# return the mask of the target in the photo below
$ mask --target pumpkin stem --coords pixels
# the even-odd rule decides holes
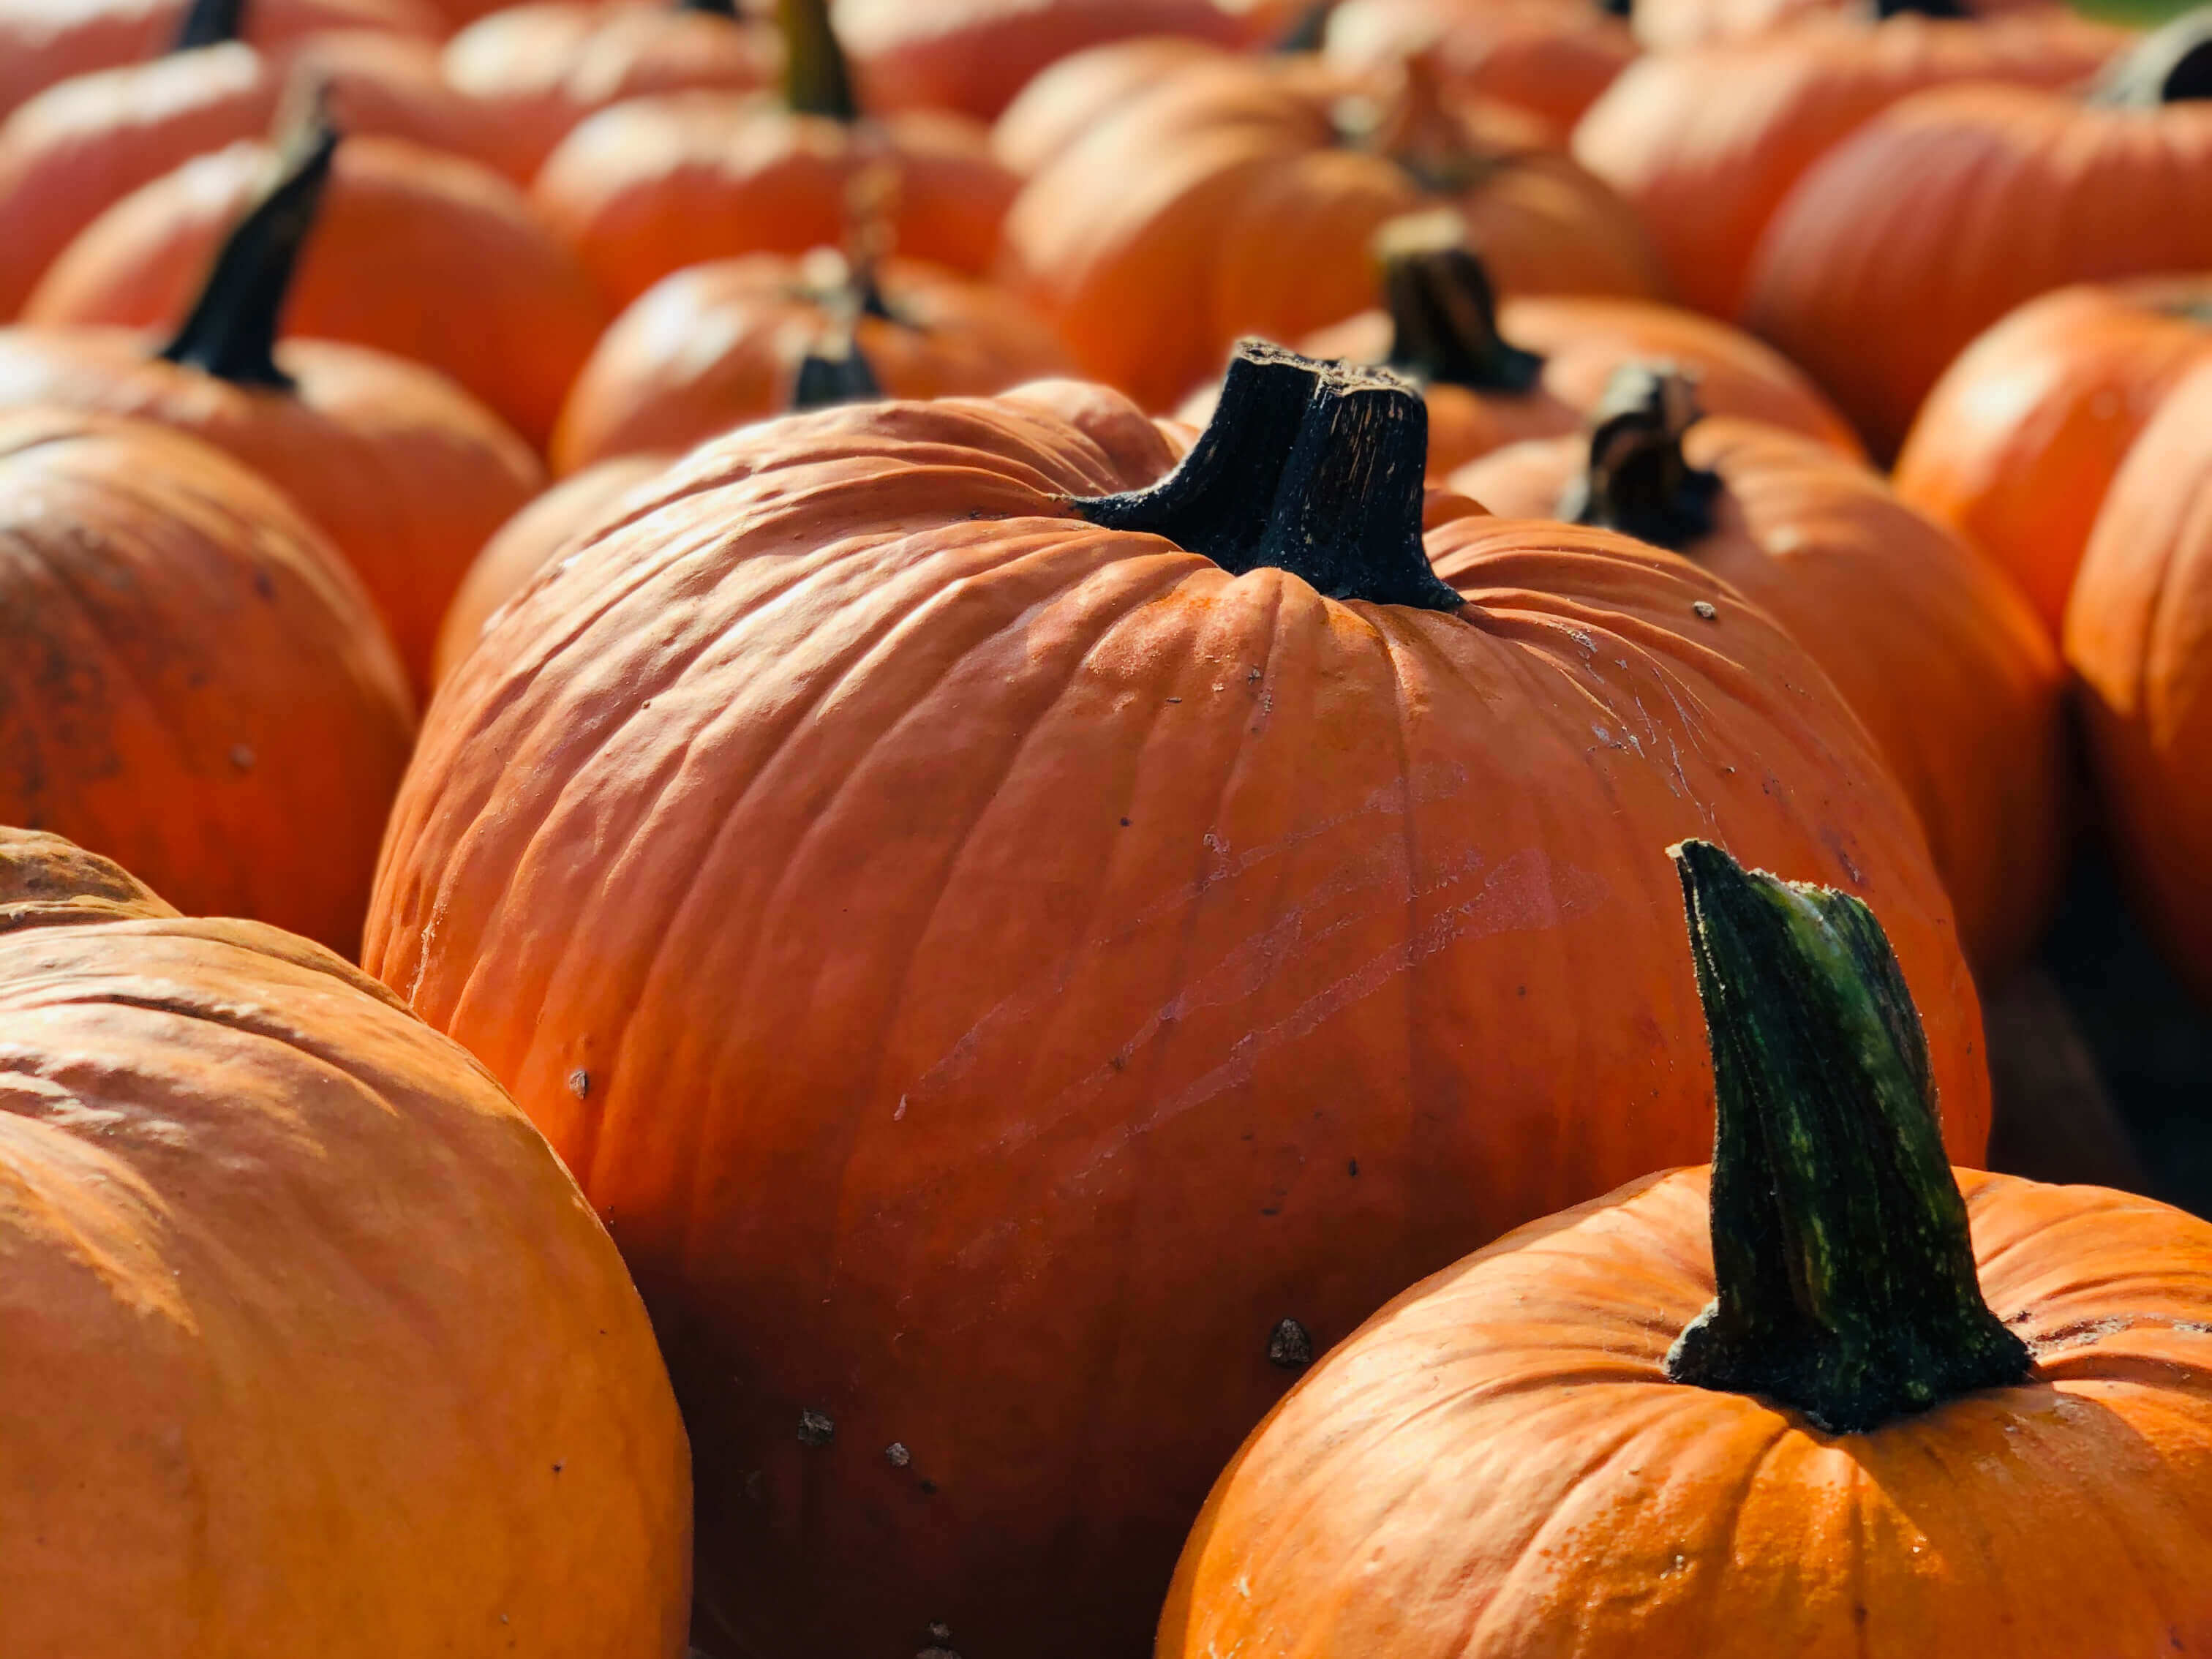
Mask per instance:
[[[171,48],[173,52],[182,52],[211,46],[233,42],[241,38],[246,0],[191,0]]]
[[[1319,52],[1325,44],[1329,21],[1338,0],[1315,0],[1297,15],[1273,46],[1277,54],[1286,55]]]
[[[674,9],[678,11],[700,13],[736,20],[741,16],[735,0],[674,0]]]
[[[792,411],[803,411],[851,403],[875,401],[882,398],[882,390],[868,362],[855,340],[848,338],[835,356],[824,351],[811,351],[799,361],[788,404]]]
[[[1711,1229],[1717,1297],[1679,1336],[1665,1362],[1671,1380],[1704,1388],[1763,1396],[1793,1408],[1830,1433],[1857,1433],[1973,1390],[2018,1384],[2033,1375],[2027,1348],[1989,1309],[1980,1293],[1966,1206],[1944,1153],[1923,1028],[1887,939],[1869,908],[1848,895],[1745,870],[1718,847],[1693,839],[1674,848],[1715,1073],[1718,1110],[1711,1188]]]
[[[1598,9],[1604,14],[1626,21],[1632,20],[1633,14],[1633,0],[1596,0]]]
[[[2110,63],[2090,94],[2090,102],[2106,106],[2150,109],[2177,102],[2212,99],[2212,6],[2188,12],[2146,36]]]
[[[1266,566],[1288,571],[1330,597],[1455,612],[1463,601],[1431,571],[1421,539],[1428,416],[1425,404],[1411,385],[1384,369],[1311,360],[1269,343],[1247,339],[1236,348],[1213,417],[1179,467],[1148,489],[1070,501],[1076,514],[1106,528],[1157,533],[1237,574]]]
[[[290,390],[293,383],[274,361],[273,353],[299,256],[315,224],[340,134],[319,104],[292,144],[279,173],[219,249],[209,275],[180,329],[158,355],[163,360],[193,368],[234,384]]]
[[[860,118],[848,64],[830,20],[828,0],[779,0],[779,20],[786,50],[784,90],[787,105],[794,112],[823,116],[848,124]]]
[[[1556,515],[1569,522],[1614,530],[1680,553],[1712,531],[1712,502],[1721,486],[1717,475],[1692,467],[1682,449],[1686,431],[1701,416],[1692,380],[1668,365],[1635,364],[1616,370],[1593,415],[1589,470],[1566,488]]]
[[[1487,392],[1526,393],[1537,384],[1545,365],[1542,357],[1507,343],[1498,331],[1495,292],[1480,259],[1465,246],[1466,226],[1455,212],[1449,210],[1401,217],[1386,223],[1375,239],[1381,285],[1395,332],[1387,365],[1423,384],[1443,383]]]
[[[1873,0],[1873,13],[1877,21],[1909,15],[1941,19],[1965,19],[1974,15],[1960,0]]]

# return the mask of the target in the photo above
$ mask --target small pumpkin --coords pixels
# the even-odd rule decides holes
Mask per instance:
[[[1630,366],[1595,410],[1591,435],[1505,448],[1454,474],[1450,483],[1497,512],[1516,516],[1552,515],[1622,531],[1686,556],[1764,609],[1807,648],[1863,720],[1917,810],[1954,907],[1970,958],[1992,979],[2019,963],[2048,921],[2064,871],[2069,787],[2057,654],[2017,591],[1964,544],[1898,500],[1881,478],[1856,462],[1759,422],[1699,415],[1695,392],[1678,374]]]
[[[613,455],[637,452],[678,452],[744,422],[795,407],[800,366],[811,354],[856,351],[867,366],[871,386],[893,398],[984,394],[1063,372],[1067,365],[1053,335],[1002,291],[925,265],[894,260],[879,267],[822,250],[801,258],[765,253],[694,266],[665,277],[623,313],[603,337],[571,391],[550,450],[556,472],[565,474]]]
[[[349,954],[356,948],[382,825],[413,738],[413,714],[403,670],[367,597],[337,553],[273,487],[217,451],[161,428],[60,410],[0,412],[0,823],[52,830],[150,872],[194,909],[265,919]]]
[[[1310,1659],[1425,1659],[1566,1651],[1595,1659],[1679,1653],[1738,1659],[1786,1654],[2071,1659],[2212,1650],[2212,1225],[2160,1204],[2099,1188],[2050,1185],[1946,1165],[1920,1026],[1879,921],[1854,897],[1745,872],[1714,845],[1677,848],[1720,1103],[1711,1166],[1655,1175],[1513,1233],[1403,1293],[1305,1377],[1230,1463],[1191,1535],[1159,1626],[1157,1659],[1279,1650],[1285,1631]]]
[[[483,166],[388,137],[351,137],[340,151],[289,300],[285,326],[291,334],[351,343],[415,360],[450,376],[538,447],[547,441],[568,386],[601,332],[606,314],[586,272],[536,219],[516,188]],[[185,312],[223,241],[283,166],[272,145],[240,143],[195,159],[123,198],[91,223],[48,270],[21,313],[27,323],[169,328]]]
[[[2212,13],[2210,8],[2180,18],[2113,62],[2096,88],[2084,95],[1999,85],[1959,86],[1922,92],[1892,106],[1834,149],[1802,178],[1767,225],[1753,261],[1742,317],[1828,388],[1881,455],[1894,455],[1920,403],[1949,362],[1984,330],[2022,301],[2067,283],[2212,267],[2212,216],[2201,211],[2197,185],[2212,164]]]
[[[682,1659],[688,1596],[689,1486],[685,1438],[648,1322],[612,1244],[548,1147],[469,1055],[410,1017],[395,996],[325,949],[258,922],[187,919],[115,865],[52,836],[0,828],[0,1010],[9,1063],[0,1075],[0,1257],[7,1261],[0,1347],[0,1526],[12,1543],[0,1648],[20,1659],[261,1652],[370,1659],[474,1647],[567,1659]]]
[[[999,398],[851,405],[759,424],[692,452],[517,599],[441,689],[392,823],[364,963],[512,1085],[614,1226],[668,1344],[699,1461],[702,1646],[749,1653],[892,1654],[935,1622],[963,1653],[1127,1652],[1142,1642],[1206,1482],[1297,1370],[1400,1285],[1504,1226],[1706,1143],[1706,1080],[1651,1059],[1697,1030],[1695,994],[1639,849],[1710,822],[1766,859],[1882,896],[1926,1006],[1960,1155],[1979,1156],[1988,1119],[1974,997],[1918,828],[1841,700],[1764,614],[1686,562],[1608,533],[1458,513],[1423,540],[1425,406],[1395,376],[1246,347],[1214,420],[1184,460],[1128,399],[1079,382],[1042,382]]]
[[[1898,458],[1895,484],[1901,497],[1957,530],[2008,573],[2057,636],[2091,527],[2116,471],[2144,425],[2178,380],[2212,351],[2212,276],[2179,276],[2071,286],[2021,305],[1975,340],[1946,370],[1922,406]]]
[[[1873,18],[1818,12],[1786,30],[1649,53],[1630,66],[1590,107],[1572,135],[1573,155],[1635,205],[1650,231],[1674,291],[1686,303],[1726,318],[1738,314],[1758,240],[1795,184],[1816,161],[1881,111],[1916,91],[1962,81],[1992,81],[2057,89],[2092,74],[2127,40],[2124,33],[2063,10],[1980,21],[1900,10]]]
[[[663,276],[689,265],[752,252],[798,252],[843,241],[848,218],[883,199],[900,253],[976,274],[988,267],[1017,179],[991,155],[987,129],[962,117],[924,111],[865,123],[839,43],[829,23],[825,0],[781,0],[786,42],[785,85],[781,97],[700,91],[629,100],[582,121],[550,155],[532,191],[538,212],[575,251],[612,305],[628,305]]]

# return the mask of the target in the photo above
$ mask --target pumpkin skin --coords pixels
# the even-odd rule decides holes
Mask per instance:
[[[653,478],[675,459],[670,455],[623,454],[587,466],[559,481],[523,507],[485,543],[454,595],[439,630],[431,671],[432,685],[441,684],[474,646],[497,611],[564,551],[570,541],[591,533],[630,490]]]
[[[1636,206],[1652,235],[1674,292],[1686,303],[1722,317],[1737,314],[1758,239],[1794,185],[1816,161],[1881,110],[1920,89],[1964,80],[1999,81],[2057,88],[2091,75],[2127,38],[2118,31],[2062,13],[1977,22],[1902,15],[1875,21],[1819,14],[1782,33],[1648,54],[1632,64],[1590,108],[1573,133],[1574,156]]]
[[[2067,854],[2069,781],[2058,656],[2019,593],[1965,544],[1899,501],[1876,474],[1832,451],[1760,422],[1716,416],[1698,421],[1680,440],[1689,465],[1719,478],[1708,532],[1668,544],[1762,608],[1806,647],[1862,720],[1916,809],[1954,906],[1969,957],[1990,977],[2015,966],[2037,939],[2055,903]],[[1578,437],[1517,445],[1459,470],[1449,482],[1495,512],[1519,517],[1555,513],[1591,459],[1590,441]]]
[[[992,125],[993,154],[1013,172],[1026,177],[1075,143],[1109,111],[1127,101],[1152,94],[1166,78],[1227,61],[1230,54],[1206,41],[1180,36],[1148,36],[1091,47],[1061,58],[1030,79]]]
[[[1647,50],[1656,52],[1679,50],[1723,40],[1746,40],[1821,23],[1836,15],[1863,15],[1867,8],[1854,0],[1637,0],[1631,15],[1633,32]],[[2019,15],[2054,21],[2063,15],[2063,9],[2042,0],[1974,0],[1954,9],[1978,21],[1999,22]],[[1944,4],[1891,4],[1886,2],[1878,7],[1884,15],[1911,15],[1922,9],[1936,17],[1952,14]]]
[[[2184,276],[2069,288],[2029,301],[1979,337],[1945,372],[1923,405],[1897,460],[1896,487],[1905,501],[1959,531],[2009,574],[2057,638],[2072,584],[2099,507],[2128,450],[2173,385],[2212,349],[2212,278]]]
[[[2143,924],[2200,998],[2212,997],[2212,908],[2203,884],[2203,860],[2212,850],[2212,813],[2204,804],[2208,763],[2212,761],[2212,704],[2204,690],[2206,611],[2212,592],[2212,545],[2206,503],[2212,499],[2212,447],[2204,441],[2206,412],[2212,410],[2212,373],[2200,360],[2147,423],[2112,481],[2092,532],[2067,607],[2063,636],[2064,658],[2077,678],[2106,829]]]
[[[1426,548],[1471,603],[1463,615],[1325,599],[1284,572],[1229,573],[1157,536],[1093,527],[1066,500],[1149,484],[1174,455],[1135,405],[1099,387],[1047,382],[994,399],[849,406],[762,424],[696,450],[514,603],[441,690],[392,824],[364,963],[487,1061],[563,1152],[639,1273],[690,1415],[702,1502],[702,1643],[744,1652],[894,1652],[935,1621],[963,1652],[1128,1651],[1143,1642],[1179,1536],[1221,1460],[1281,1389],[1270,1333],[1295,1314],[1318,1352],[1425,1263],[1711,1133],[1704,1080],[1650,1060],[1698,1017],[1644,846],[1711,817],[1770,860],[1865,883],[1909,922],[1900,948],[1929,1008],[1953,1143],[1977,1155],[1988,1122],[1974,994],[1911,815],[1824,679],[1762,615],[1686,563],[1607,533],[1452,516]],[[1562,1071],[1595,1079],[1606,1111],[1562,1121]],[[1635,1015],[1582,1030],[1593,1002]]]
[[[367,597],[337,555],[274,488],[218,452],[156,428],[56,410],[0,413],[1,618],[0,705],[9,710],[0,781],[0,822],[55,831],[152,872],[195,909],[266,920],[353,954],[383,823],[410,745],[414,719],[403,671]]]
[[[684,1435],[645,1313],[611,1243],[556,1158],[483,1069],[369,978],[325,950],[258,922],[186,920],[116,866],[55,836],[0,829],[0,990],[10,1063],[0,1088],[0,1251],[10,1264],[0,1300],[0,1430],[10,1450],[0,1483],[0,1534],[14,1546],[0,1644],[15,1659],[286,1652],[345,1659],[452,1650],[457,1639],[572,1659],[681,1659],[688,1598],[689,1483]]]
[[[789,409],[799,361],[845,329],[836,311],[847,276],[844,260],[763,254],[690,267],[663,279],[616,319],[576,379],[552,443],[552,465],[561,475],[627,452],[678,453],[732,427]],[[852,331],[854,343],[886,396],[914,398],[989,393],[1065,371],[1067,364],[1053,335],[1001,291],[922,264],[895,260],[881,267],[879,298],[892,315],[861,314]]]
[[[536,221],[515,188],[482,166],[392,138],[349,138],[339,150],[316,231],[303,257],[285,321],[288,332],[365,345],[422,362],[449,375],[538,447],[545,443],[569,384],[600,333],[606,315],[584,270]],[[267,146],[246,143],[203,155],[126,197],[94,221],[51,266],[22,311],[27,323],[166,326],[183,313],[217,247],[265,185],[274,162]]]

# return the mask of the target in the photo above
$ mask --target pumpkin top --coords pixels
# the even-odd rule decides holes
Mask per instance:
[[[1538,384],[1544,367],[1542,357],[1507,343],[1498,332],[1495,291],[1481,260],[1466,245],[1467,227],[1458,213],[1445,210],[1391,221],[1377,234],[1376,245],[1382,293],[1394,333],[1387,365],[1422,382],[1455,385],[1482,392],[1527,393]]]
[[[1717,474],[1692,467],[1683,454],[1682,438],[1702,414],[1689,378],[1663,367],[1637,362],[1617,371],[1593,415],[1589,471],[1570,485],[1559,507],[1559,516],[1568,521],[1612,529],[1679,552],[1712,531],[1711,503],[1722,485]]]
[[[860,118],[850,70],[830,16],[828,0],[778,0],[778,16],[785,43],[784,99],[793,112],[823,116],[849,124]]]
[[[2093,102],[2113,107],[2155,108],[2172,103],[2212,99],[2212,7],[2202,7],[2172,20],[2115,58],[2097,82],[2090,95]]]
[[[179,27],[173,51],[179,52],[240,40],[246,0],[191,0]]]

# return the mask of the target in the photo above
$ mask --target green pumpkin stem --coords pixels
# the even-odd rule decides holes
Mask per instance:
[[[175,53],[236,41],[241,38],[246,0],[191,0],[170,49]]]
[[[1394,328],[1388,366],[1425,384],[1445,384],[1491,393],[1525,394],[1537,385],[1545,365],[1542,357],[1507,343],[1499,333],[1495,292],[1481,260],[1465,246],[1466,227],[1455,213],[1447,210],[1410,216],[1388,222],[1376,235],[1375,250],[1382,294]]]
[[[274,362],[274,350],[300,254],[314,228],[340,135],[319,105],[289,146],[287,157],[277,175],[221,246],[204,286],[175,336],[157,355],[167,361],[195,368],[234,384],[290,390],[293,381]]]
[[[2203,7],[2183,15],[2147,35],[2110,63],[2089,94],[2091,102],[2109,107],[2151,109],[2178,102],[2212,99],[2212,7]]]
[[[854,94],[849,66],[831,21],[828,0],[779,0],[779,19],[786,49],[784,94],[787,106],[794,112],[823,116],[848,124],[859,120],[860,112]]]
[[[1179,468],[1147,489],[1070,502],[1076,514],[1104,527],[1158,534],[1237,574],[1267,566],[1294,574],[1331,598],[1452,611],[1463,601],[1433,574],[1421,540],[1428,414],[1418,391],[1388,370],[1311,360],[1272,344],[1247,339],[1236,348],[1213,417]]]
[[[1980,1293],[1965,1204],[1944,1152],[1923,1033],[1898,963],[1872,912],[1850,896],[1747,871],[1711,843],[1688,840],[1672,850],[1684,890],[1696,975],[1707,1025],[1718,1100],[1710,1215],[1717,1297],[1678,1338],[1667,1358],[1667,1374],[1679,1383],[1767,1397],[1833,1433],[1861,1432],[1973,1390],[2021,1383],[2033,1374],[2028,1349],[1989,1309]]]
[[[1717,475],[1691,466],[1682,447],[1688,428],[1701,416],[1691,380],[1668,365],[1633,364],[1616,371],[1593,414],[1588,470],[1570,483],[1559,505],[1556,515],[1565,521],[1610,529],[1683,553],[1713,530],[1713,503],[1721,486]]]

